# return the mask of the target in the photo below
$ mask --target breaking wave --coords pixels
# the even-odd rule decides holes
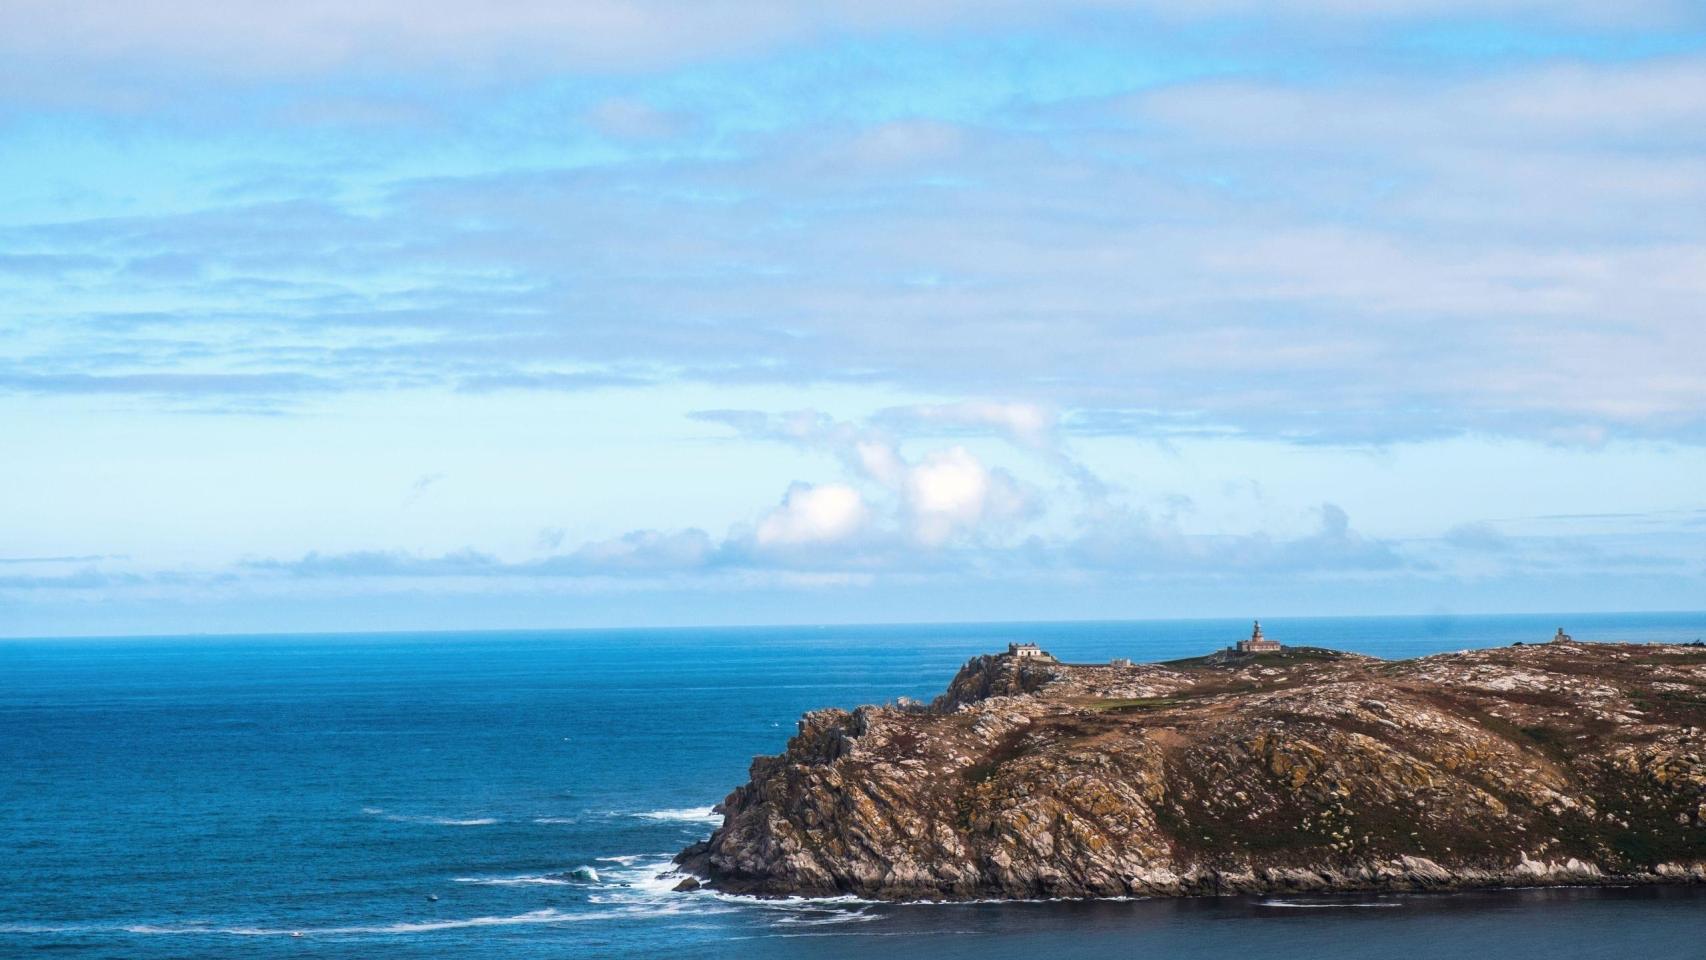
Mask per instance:
[[[454,877],[451,882],[476,885],[499,886],[523,886],[528,885],[571,886],[577,884],[563,875],[539,875],[533,876],[498,877]]]
[[[452,878],[455,883],[496,886],[572,886],[587,890],[585,902],[565,909],[550,907],[512,914],[496,914],[454,918],[415,918],[395,921],[316,926],[200,922],[60,924],[22,923],[0,925],[0,934],[43,935],[206,937],[313,937],[422,935],[473,928],[527,925],[557,925],[590,922],[757,912],[768,915],[776,932],[809,930],[881,919],[881,914],[867,911],[871,904],[845,897],[839,908],[832,901],[795,898],[768,900],[719,893],[679,894],[674,889],[681,879],[668,853],[615,855],[596,858],[597,867],[583,866],[561,872],[511,876],[468,876]],[[370,816],[389,816],[382,809],[368,808]]]
[[[362,813],[392,822],[448,826],[479,826],[492,825],[501,822],[498,818],[488,817],[461,818],[425,815],[400,814],[388,812],[381,808],[363,807]]]
[[[723,818],[721,814],[714,812],[713,806],[703,807],[663,809],[635,813],[631,815],[641,819],[661,821],[721,824]]]
[[[818,916],[796,915],[782,917],[775,920],[775,924],[781,926],[818,926],[870,921],[880,919],[880,915],[861,911],[837,911]]]
[[[1355,902],[1268,900],[1261,900],[1258,905],[1268,907],[1298,909],[1380,908],[1398,908],[1405,905],[1398,902]]]
[[[570,886],[580,886],[600,883],[600,877],[596,869],[589,866],[583,866],[557,873],[508,877],[453,877],[453,882],[483,885],[510,886],[535,885]]]

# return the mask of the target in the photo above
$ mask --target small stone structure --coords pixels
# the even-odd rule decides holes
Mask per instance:
[[[1573,637],[1565,633],[1562,627],[1559,627],[1551,642],[1556,643],[1565,643],[1573,641]]]
[[[1130,658],[1117,657],[1110,659],[1109,666],[1116,668],[1130,668],[1134,666],[1133,662]]]
[[[1036,644],[1030,643],[1009,643],[1007,652],[1009,656],[1019,659],[1029,659],[1050,660],[1055,659]]]
[[[1253,653],[1278,652],[1283,648],[1279,642],[1265,638],[1260,627],[1259,621],[1255,621],[1251,639],[1239,641],[1234,649],[1239,653]]]

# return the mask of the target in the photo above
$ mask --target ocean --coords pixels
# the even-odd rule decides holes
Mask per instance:
[[[779,751],[804,710],[935,696],[968,657],[1030,640],[1069,660],[1161,660],[1204,653],[1248,634],[1248,620],[416,634],[0,640],[0,957],[278,957],[631,958],[664,956],[786,958],[1262,957],[1266,960],[1465,957],[1540,958],[1706,957],[1706,891],[1691,888],[1519,890],[1453,894],[941,905],[746,900],[703,893],[677,894],[655,877],[675,852],[713,829],[711,806],[744,780],[752,756]],[[1706,637],[1706,614],[1265,619],[1269,637],[1395,658],[1549,638],[1560,624],[1579,640],[1684,641]]]

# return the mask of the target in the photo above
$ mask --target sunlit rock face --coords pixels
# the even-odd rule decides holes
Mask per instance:
[[[1706,647],[1556,643],[1451,654],[1395,663],[1308,647],[1149,665],[1072,665],[1045,657],[983,656],[967,662],[936,702],[809,712],[781,755],[754,759],[748,781],[723,800],[724,824],[709,840],[682,853],[681,867],[715,889],[764,895],[852,895],[882,899],[1090,897],[1322,890],[1409,889],[1544,883],[1706,882]]]

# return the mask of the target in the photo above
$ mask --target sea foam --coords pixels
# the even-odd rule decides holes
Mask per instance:
[[[476,927],[523,924],[562,923],[603,918],[598,913],[570,913],[548,908],[509,916],[484,916],[454,919],[406,921],[385,924],[295,928],[234,926],[218,927],[191,924],[183,925],[135,925],[122,928],[125,932],[148,935],[204,935],[259,936],[392,934],[420,933]]]
[[[136,924],[105,926],[90,924],[20,924],[0,925],[0,933],[83,934],[121,933],[144,936],[217,937],[291,937],[418,934],[481,927],[538,924],[562,924],[624,919],[679,912],[671,908],[634,904],[612,909],[571,912],[548,908],[512,915],[497,915],[356,925],[285,927],[236,925],[227,926],[199,923],[169,924]]]
[[[688,808],[672,808],[638,812],[631,815],[643,819],[660,821],[706,823],[720,824],[724,818],[710,806]]]
[[[1309,901],[1271,900],[1261,900],[1258,905],[1266,907],[1297,909],[1373,908],[1397,908],[1405,905],[1401,903],[1393,902]]]
[[[362,813],[392,822],[446,826],[483,826],[496,824],[500,822],[499,818],[485,817],[462,818],[428,815],[416,815],[391,813],[381,808],[363,807]]]

